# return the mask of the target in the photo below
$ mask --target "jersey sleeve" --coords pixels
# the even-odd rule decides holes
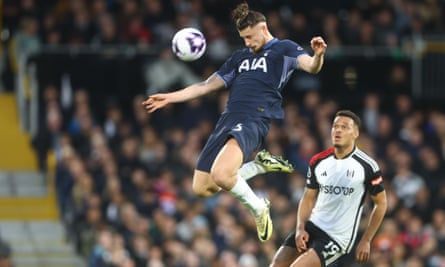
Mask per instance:
[[[232,56],[228,58],[216,73],[224,82],[226,87],[230,86],[235,77],[236,73],[236,61],[237,55],[239,52],[237,51],[232,54]]]
[[[365,183],[368,192],[372,195],[376,195],[381,192],[385,190],[384,189],[382,174],[380,170],[372,171],[372,168],[367,171]]]
[[[305,51],[303,47],[296,43],[290,40],[283,40],[284,50],[285,52],[284,57],[285,55],[285,60],[290,62],[293,69],[297,69],[298,67],[298,63],[297,61],[298,57],[304,54],[309,54]]]

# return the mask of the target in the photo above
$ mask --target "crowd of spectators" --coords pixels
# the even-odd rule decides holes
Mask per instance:
[[[230,20],[230,12],[239,1],[235,0],[226,1],[220,0],[90,0],[4,0],[3,5],[2,43],[8,47],[7,56],[2,56],[1,70],[6,87],[11,89],[13,81],[11,73],[17,73],[19,55],[37,51],[41,47],[55,47],[59,45],[66,45],[72,47],[85,46],[99,48],[104,46],[126,44],[157,53],[163,47],[168,46],[173,35],[179,29],[186,26],[195,27],[203,31],[208,42],[206,57],[207,63],[212,62],[219,63],[229,55],[232,47],[242,45]],[[444,33],[444,2],[439,0],[380,0],[358,1],[353,0],[325,1],[273,1],[249,1],[252,8],[261,11],[267,16],[271,32],[278,38],[288,38],[296,41],[303,45],[307,45],[313,35],[322,35],[329,45],[330,50],[343,46],[364,46],[399,47],[407,37]]]
[[[110,107],[106,121],[96,121],[86,91],[78,90],[75,94],[72,116],[65,118],[54,103],[57,94],[53,87],[49,93],[47,120],[57,161],[55,179],[60,208],[70,241],[75,243],[79,253],[89,260],[90,266],[103,266],[105,260],[111,266],[265,266],[288,232],[295,227],[296,208],[304,189],[307,164],[311,156],[330,145],[330,126],[333,114],[341,107],[337,102],[325,98],[316,91],[305,92],[301,101],[290,99],[285,104],[286,120],[274,123],[265,145],[272,153],[285,155],[296,167],[296,171],[289,175],[273,173],[257,177],[251,182],[255,191],[270,198],[275,231],[271,240],[263,244],[256,239],[255,224],[245,209],[224,191],[209,199],[196,198],[191,189],[193,168],[200,150],[225,102],[226,92],[207,98],[194,100],[189,103],[168,107],[149,116],[141,106],[142,96],[134,96],[132,116],[126,118],[118,106]],[[383,171],[388,198],[388,212],[380,231],[374,240],[371,263],[363,266],[442,266],[445,262],[445,164],[445,111],[440,109],[426,111],[415,107],[411,99],[403,94],[396,96],[392,112],[380,108],[380,96],[370,92],[363,98],[363,108],[355,111],[363,116],[364,126],[358,145],[377,160]],[[342,266],[355,266],[351,258],[345,258]],[[371,204],[365,203],[364,219],[369,215]]]
[[[35,38],[38,43],[51,45],[64,44],[82,44],[95,45],[120,44],[148,45],[169,43],[173,33],[181,27],[190,26],[202,29],[210,43],[209,53],[217,57],[219,53],[229,53],[224,48],[226,43],[240,43],[231,32],[230,12],[239,1],[235,0],[228,1],[214,0],[207,1],[197,0],[173,0],[169,1],[153,0],[41,0],[5,0],[3,11],[4,29],[9,31],[12,38]],[[362,1],[345,0],[325,2],[325,1],[263,1],[250,1],[251,7],[266,14],[271,29],[278,38],[289,38],[307,43],[314,34],[323,33],[331,47],[342,45],[372,45],[394,46],[399,45],[403,37],[414,34],[429,34],[440,33],[444,30],[443,1],[433,0],[424,1],[404,0],[386,1],[382,0]],[[224,55],[218,59],[225,59]]]
[[[272,204],[271,215],[274,222],[274,233],[270,242],[261,243],[257,240],[255,225],[247,210],[224,191],[208,199],[197,198],[191,190],[193,170],[198,155],[227,99],[227,92],[220,92],[198,99],[168,107],[149,115],[141,105],[145,92],[131,96],[130,110],[125,108],[118,102],[108,103],[104,109],[92,96],[95,91],[106,92],[103,88],[73,87],[73,97],[62,97],[62,85],[51,83],[41,88],[40,130],[33,140],[44,172],[48,151],[54,151],[57,163],[54,175],[60,213],[67,230],[67,241],[75,243],[77,252],[93,267],[202,267],[207,266],[254,267],[267,266],[272,256],[287,234],[295,227],[296,209],[304,189],[307,164],[311,156],[330,145],[330,126],[332,117],[338,109],[350,108],[362,116],[364,124],[358,145],[378,161],[383,171],[388,198],[388,213],[373,243],[371,262],[360,266],[379,267],[389,266],[434,267],[445,266],[445,110],[414,102],[407,89],[393,91],[393,83],[378,91],[356,88],[363,93],[351,103],[347,99],[330,98],[317,89],[284,94],[286,119],[274,123],[266,141],[266,148],[274,154],[283,155],[297,168],[291,175],[275,173],[258,176],[250,182],[257,193],[268,197]],[[129,44],[145,49],[165,47],[176,30],[184,26],[191,26],[204,30],[208,43],[208,49],[201,69],[172,81],[159,79],[166,68],[184,75],[184,65],[173,64],[169,49],[164,51],[153,66],[147,70],[146,82],[151,90],[165,91],[178,84],[185,84],[207,76],[212,69],[204,66],[218,65],[240,41],[229,20],[229,11],[240,1],[158,0],[29,0],[13,1],[3,0],[3,39],[10,48],[7,67],[11,73],[17,72],[17,59],[20,54],[36,52],[42,45],[53,46],[59,45],[100,47],[108,45]],[[264,1],[249,1],[252,7],[266,14],[272,33],[279,38],[289,38],[306,45],[313,35],[320,34],[325,37],[331,50],[345,45],[398,47],[407,36],[439,33],[444,31],[444,2],[436,0],[308,1]],[[344,258],[340,266],[357,266],[349,255]],[[409,85],[408,78],[395,67],[396,82],[398,70],[403,74],[398,84]],[[369,215],[372,203],[365,203],[364,219]],[[390,98],[381,92],[393,92]]]

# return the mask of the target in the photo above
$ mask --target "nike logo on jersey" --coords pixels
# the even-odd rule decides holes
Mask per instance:
[[[265,57],[261,57],[257,58],[249,59],[244,59],[239,66],[238,71],[240,73],[244,71],[252,71],[260,69],[261,70],[266,73],[267,73],[267,63]]]

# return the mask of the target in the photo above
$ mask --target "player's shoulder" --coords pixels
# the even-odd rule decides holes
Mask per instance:
[[[295,49],[295,47],[302,47],[299,44],[289,39],[282,39],[281,41],[280,39],[278,43],[277,41],[277,45],[281,47],[290,47]]]
[[[276,44],[275,43],[272,49],[276,51],[280,51],[285,54],[289,56],[296,56],[307,53],[304,48],[297,43],[291,40],[287,39],[281,39],[283,40],[279,40]]]
[[[230,59],[235,60],[242,58],[246,56],[251,53],[249,49],[250,48],[239,48],[235,50],[231,53]]]
[[[283,39],[279,40],[279,43],[282,45],[297,45],[297,43],[292,40],[288,39]]]
[[[331,147],[314,155],[310,160],[309,165],[312,166],[316,165],[316,164],[322,160],[327,158],[330,156],[334,155],[334,147]]]
[[[379,169],[378,164],[371,156],[364,151],[357,147],[353,153],[353,157],[363,165],[367,166],[373,169],[374,171]]]

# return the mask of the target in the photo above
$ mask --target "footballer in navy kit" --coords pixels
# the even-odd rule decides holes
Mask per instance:
[[[273,38],[260,50],[255,53],[249,48],[238,51],[233,54],[217,72],[217,74],[224,82],[226,87],[231,88],[236,88],[236,90],[230,90],[230,95],[225,112],[232,113],[247,113],[253,116],[259,117],[283,119],[284,113],[282,107],[282,98],[281,91],[286,84],[294,70],[298,69],[298,64],[297,60],[299,56],[307,54],[302,47],[290,40],[280,40]]]
[[[318,73],[321,69],[327,45],[321,37],[315,37],[311,39],[312,57],[300,46],[289,40],[279,40],[273,37],[268,29],[265,16],[259,12],[250,10],[247,3],[241,3],[232,12],[232,16],[240,36],[243,40],[246,48],[235,52],[221,67],[217,72],[213,74],[205,81],[191,85],[183,89],[169,93],[151,95],[143,104],[148,112],[150,113],[171,103],[183,102],[209,93],[216,90],[225,88],[229,90],[229,97],[226,108],[218,121],[216,126],[199,157],[193,179],[193,190],[198,196],[208,197],[222,189],[229,192],[254,214],[258,237],[263,242],[270,239],[273,227],[269,212],[269,200],[258,198],[245,180],[258,174],[270,171],[281,171],[288,172],[292,171],[291,166],[280,157],[271,156],[270,153],[258,153],[254,161],[245,163],[252,153],[261,148],[269,130],[271,119],[283,118],[282,99],[281,91],[290,77],[293,71],[299,69],[313,74]]]

